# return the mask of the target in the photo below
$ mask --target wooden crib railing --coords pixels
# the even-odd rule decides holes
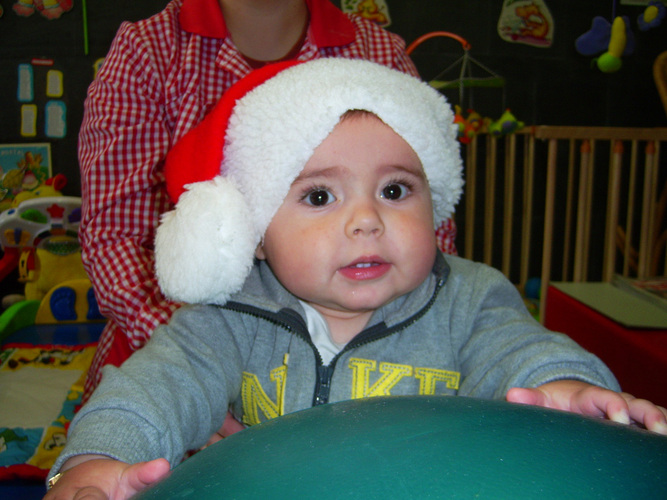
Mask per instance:
[[[548,281],[611,281],[615,273],[640,278],[665,275],[667,266],[665,243],[667,236],[666,208],[667,204],[667,154],[661,152],[667,141],[667,128],[637,128],[534,126],[506,136],[478,135],[463,147],[466,183],[464,195],[455,215],[459,232],[457,243],[460,254],[467,258],[484,262],[498,268],[521,288],[531,277],[540,277],[543,299]]]

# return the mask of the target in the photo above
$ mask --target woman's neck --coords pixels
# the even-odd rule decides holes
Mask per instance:
[[[235,45],[242,54],[250,58],[261,61],[273,61],[283,58],[299,42],[308,22],[308,10],[304,0],[219,0],[227,28]]]

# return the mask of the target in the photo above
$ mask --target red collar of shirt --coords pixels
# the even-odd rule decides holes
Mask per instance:
[[[338,9],[328,0],[306,0],[310,16],[310,23],[309,32],[318,48],[341,46],[351,44],[355,39],[355,31],[353,23]],[[180,26],[186,31],[207,37],[224,39],[228,33],[218,0],[184,0],[179,15]]]

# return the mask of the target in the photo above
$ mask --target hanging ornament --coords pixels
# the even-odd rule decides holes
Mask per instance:
[[[637,21],[638,26],[641,31],[645,31],[659,26],[665,18],[667,14],[667,8],[663,2],[658,0],[653,0],[648,3],[647,9],[638,16]]]
[[[484,132],[491,133],[490,126],[494,123],[493,135],[501,135],[514,132],[524,126],[507,109],[500,120],[494,121],[489,118],[483,118],[478,112],[473,109],[472,88],[503,88],[503,108],[505,99],[504,91],[505,79],[470,56],[471,45],[466,39],[454,33],[442,31],[428,33],[419,37],[406,48],[406,54],[411,55],[417,47],[427,40],[438,37],[444,37],[453,39],[459,42],[463,49],[463,55],[451,65],[427,83],[438,90],[459,89],[459,104],[454,106],[455,110],[454,122],[458,129],[458,140],[465,144],[470,142],[475,135]],[[463,107],[465,102],[464,95],[469,88],[468,99],[467,118],[463,112]]]
[[[384,28],[388,27],[391,23],[389,12],[389,10],[384,0],[341,0],[341,10],[345,13],[347,13],[360,16],[374,22]]]
[[[41,15],[50,20],[59,18],[64,13],[72,9],[72,0],[19,0],[13,5],[13,9],[17,15],[24,17],[31,16],[35,11],[39,11]]]
[[[498,23],[498,32],[500,37],[507,42],[527,44],[546,49],[552,45],[554,29],[554,23],[550,12],[543,0],[505,0]]]
[[[630,26],[630,21],[628,16],[616,16],[616,0],[612,4],[612,22],[601,16],[594,17],[591,28],[575,40],[575,47],[578,53],[587,56],[601,55],[592,61],[603,73],[612,73],[618,71],[622,66],[622,56],[630,56],[635,50],[635,38]]]

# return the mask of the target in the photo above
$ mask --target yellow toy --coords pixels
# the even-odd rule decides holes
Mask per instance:
[[[646,31],[652,28],[654,28],[660,25],[667,15],[667,8],[663,2],[659,0],[653,0],[648,2],[648,5],[644,12],[638,16],[637,21],[638,26],[641,31]]]
[[[19,281],[25,283],[25,300],[40,300],[55,286],[66,281],[74,279],[87,279],[87,275],[83,267],[79,245],[72,245],[67,238],[57,239],[45,248],[24,251],[19,264]],[[22,266],[23,261],[32,262],[32,266]],[[60,249],[56,250],[59,245]]]
[[[616,17],[612,23],[610,39],[607,52],[597,58],[596,63],[599,69],[605,73],[610,73],[618,71],[622,65],[621,57],[626,47],[627,42],[626,29],[626,25],[623,17]]]
[[[611,25],[603,16],[596,16],[593,20],[591,28],[575,40],[576,51],[585,56],[592,56],[603,53],[592,62],[604,73],[612,73],[618,71],[622,65],[621,57],[630,55],[634,52],[635,44],[635,38],[630,26],[630,22],[628,16],[616,16],[616,6],[617,0],[613,0],[612,7]],[[647,9],[650,15],[653,9]]]
[[[61,190],[66,184],[66,178],[61,174],[57,175],[48,179],[42,185],[26,188],[24,184],[24,190],[17,193],[11,202],[10,206],[16,208],[24,201],[35,198],[46,197],[57,197],[62,196]]]
[[[455,111],[454,122],[458,128],[457,137],[460,142],[465,144],[469,143],[474,135],[473,129],[472,128],[462,114],[461,107],[455,104]]]
[[[34,190],[18,193],[10,208],[0,214],[0,243],[5,253],[0,265],[0,279],[5,277],[17,264],[19,269],[19,281],[25,284],[25,300],[40,300],[55,286],[65,281],[76,279],[87,279],[87,275],[83,267],[77,233],[80,219],[81,198],[59,196],[59,190],[63,185],[63,178],[55,182],[50,182]]]
[[[41,301],[34,320],[34,324],[49,324],[61,322],[86,322],[97,321],[105,319],[100,314],[91,284],[87,277],[62,282],[48,291]]]
[[[488,126],[488,131],[491,135],[498,136],[512,133],[524,127],[524,122],[518,121],[515,116],[511,113],[510,109],[506,109],[499,119]]]
[[[467,121],[474,135],[489,131],[487,129],[490,120],[484,118],[477,112],[473,110],[469,110]]]

